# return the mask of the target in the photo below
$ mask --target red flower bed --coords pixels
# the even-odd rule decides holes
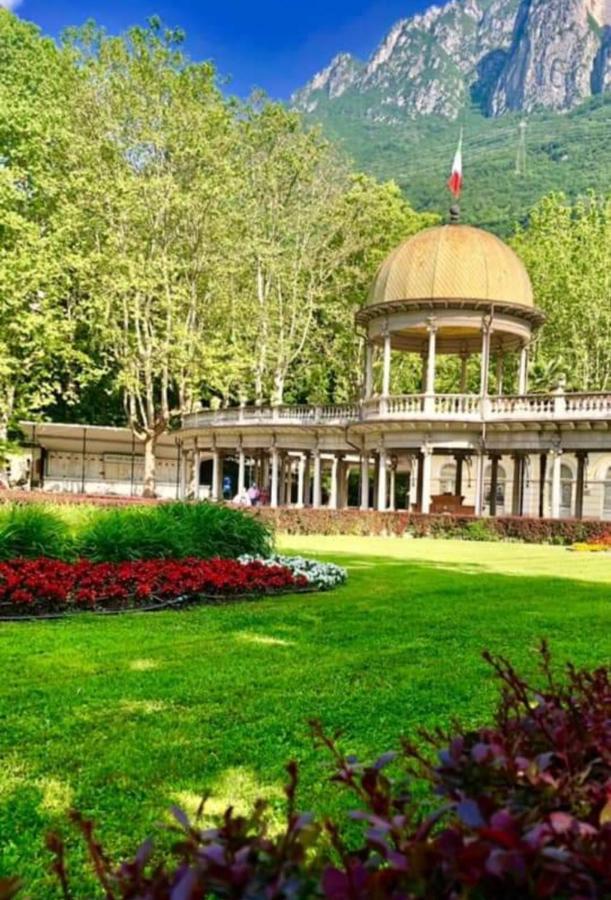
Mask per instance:
[[[259,562],[244,564],[227,559],[144,560],[116,563],[94,563],[84,560],[70,563],[44,558],[30,560],[14,560],[0,564],[0,616],[35,615],[81,610],[103,609],[114,610],[162,605],[178,600],[185,601],[206,597],[232,597],[251,594],[267,594],[294,587],[303,588],[308,584],[303,577],[294,577],[290,570],[281,566],[266,566]]]

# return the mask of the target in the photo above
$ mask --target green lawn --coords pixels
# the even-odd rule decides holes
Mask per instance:
[[[129,851],[155,828],[172,802],[193,809],[203,791],[212,792],[211,810],[220,810],[230,801],[242,807],[264,792],[279,813],[282,807],[283,763],[293,756],[302,763],[302,807],[328,811],[339,806],[338,794],[326,787],[326,761],[311,748],[305,720],[314,716],[345,731],[344,746],[365,757],[395,747],[399,736],[423,724],[444,723],[457,714],[471,724],[485,720],[496,690],[479,652],[486,647],[507,653],[528,670],[534,665],[537,639],[548,636],[558,661],[594,664],[609,660],[611,648],[611,559],[607,556],[571,554],[563,548],[433,541],[336,538],[291,538],[290,549],[344,563],[350,570],[350,584],[328,595],[308,595],[187,611],[105,619],[81,618],[41,624],[0,625],[0,874],[21,873],[30,897],[56,897],[44,872],[43,836],[49,826],[64,822],[64,810],[73,803],[99,821],[101,836],[113,852]],[[78,844],[71,842],[72,868],[82,864]],[[84,881],[81,896],[90,895]]]

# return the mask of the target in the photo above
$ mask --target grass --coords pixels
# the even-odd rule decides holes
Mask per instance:
[[[116,855],[133,850],[157,825],[172,802],[193,809],[204,791],[212,792],[211,811],[221,811],[229,801],[244,809],[262,792],[272,800],[272,815],[281,815],[284,762],[295,756],[302,766],[301,805],[322,812],[336,811],[342,801],[326,784],[326,760],[312,749],[305,720],[313,716],[345,731],[344,745],[364,758],[396,746],[399,736],[422,725],[444,724],[457,714],[466,722],[477,723],[487,718],[497,689],[479,653],[485,647],[508,654],[529,671],[534,665],[537,639],[548,636],[557,660],[591,665],[609,660],[611,648],[611,561],[607,555],[581,556],[556,547],[383,539],[291,538],[281,548],[348,564],[350,584],[330,594],[266,600],[223,607],[100,620],[87,619],[0,626],[0,874],[19,873],[25,878],[28,897],[57,897],[45,871],[44,833],[51,825],[65,827],[65,811],[73,803],[97,820],[103,840]],[[72,840],[70,856],[74,871],[84,866],[79,843]],[[79,896],[92,896],[84,874]]]

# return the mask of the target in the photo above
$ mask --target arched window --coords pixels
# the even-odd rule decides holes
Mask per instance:
[[[606,520],[611,520],[611,466],[607,471],[604,484],[603,518]]]
[[[503,515],[505,511],[506,485],[507,481],[507,474],[505,468],[499,464],[498,469],[496,496],[496,509],[497,515]],[[490,463],[485,470],[485,504],[490,508],[492,477],[492,466]]]
[[[568,518],[572,516],[573,512],[573,473],[571,467],[563,463],[561,469],[561,510],[560,508],[561,517]]]
[[[443,466],[440,473],[440,494],[454,494],[455,490],[457,469],[456,463],[448,463]]]

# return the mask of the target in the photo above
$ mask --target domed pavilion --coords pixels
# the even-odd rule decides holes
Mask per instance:
[[[537,307],[529,275],[517,254],[494,234],[458,222],[455,210],[450,223],[424,230],[400,244],[381,265],[355,322],[363,344],[362,396],[354,404],[325,406],[247,406],[200,411],[184,417],[181,430],[167,440],[167,481],[161,492],[168,496],[230,499],[254,482],[261,488],[263,501],[274,507],[284,505],[387,510],[402,509],[423,512],[551,517],[611,518],[611,394],[569,394],[561,381],[544,392],[529,393],[529,348],[546,318]],[[78,436],[67,432],[80,426],[40,425],[33,441],[41,448],[41,481],[54,489],[86,489],[84,474],[71,481],[69,457],[78,470]],[[94,437],[95,429],[89,429],[89,441],[98,440],[95,489],[103,490],[107,456],[120,456],[131,473],[129,491],[138,493],[136,450],[129,432],[116,428],[116,450],[108,452],[109,435]],[[393,366],[415,366],[421,380],[418,393],[393,395]],[[121,482],[115,458],[113,491],[126,494],[126,475]]]

